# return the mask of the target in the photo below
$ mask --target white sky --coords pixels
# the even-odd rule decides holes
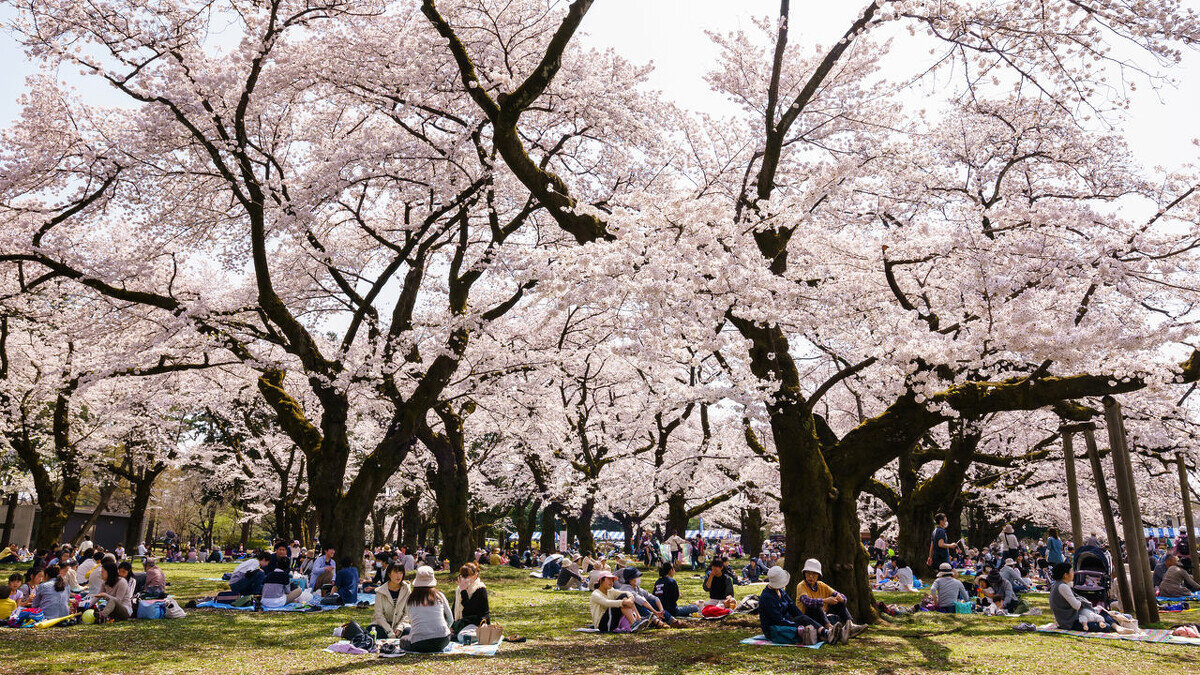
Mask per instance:
[[[713,66],[718,52],[703,31],[725,32],[739,28],[752,29],[751,17],[776,14],[779,0],[598,0],[583,22],[584,43],[601,48],[611,47],[634,63],[654,62],[656,69],[650,84],[686,109],[722,114],[733,112],[728,103],[710,91],[702,76]],[[1133,99],[1126,134],[1139,161],[1146,165],[1173,168],[1196,159],[1196,149],[1190,141],[1200,135],[1196,112],[1200,109],[1200,54],[1188,53],[1183,63],[1171,71],[1180,86],[1155,93],[1143,86]],[[792,0],[792,45],[828,44],[839,37],[863,4],[852,0],[839,2]],[[26,87],[25,79],[34,69],[9,34],[0,31],[0,127],[7,127],[19,112],[17,100]],[[12,16],[10,8],[0,9],[0,25]],[[86,89],[101,99],[108,97],[104,89]],[[1200,0],[1185,0],[1184,4],[1200,11]]]

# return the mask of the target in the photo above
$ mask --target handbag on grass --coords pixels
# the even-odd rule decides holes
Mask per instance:
[[[499,643],[503,635],[503,630],[501,626],[490,624],[486,624],[479,627],[476,632],[477,641],[481,645],[490,645]]]

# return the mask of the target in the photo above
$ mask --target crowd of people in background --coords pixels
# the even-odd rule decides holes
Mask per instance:
[[[10,573],[7,585],[0,587],[0,621],[9,622],[28,616],[47,621],[75,615],[85,615],[97,623],[126,620],[133,617],[135,599],[161,599],[167,596],[167,580],[155,557],[144,556],[136,561],[127,557],[125,547],[118,545],[109,551],[85,539],[77,548],[69,544],[55,545],[48,549],[24,556],[19,546],[13,555],[17,564],[29,564],[27,571]],[[141,567],[141,571],[135,571],[135,563]]]

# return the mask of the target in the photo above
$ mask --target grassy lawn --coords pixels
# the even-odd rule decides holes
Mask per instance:
[[[0,660],[6,673],[330,673],[398,671],[476,674],[551,673],[752,673],[821,670],[861,673],[971,672],[976,673],[1133,673],[1200,672],[1200,647],[1081,639],[1065,636],[1015,633],[1012,628],[1021,619],[970,617],[924,613],[876,627],[848,646],[817,649],[741,646],[739,640],[758,633],[757,618],[738,618],[721,623],[695,622],[690,629],[651,631],[634,635],[600,635],[572,632],[588,622],[586,594],[545,591],[543,582],[515,569],[485,570],[495,620],[509,633],[528,636],[526,644],[504,644],[496,657],[407,656],[391,660],[326,653],[335,626],[352,619],[366,626],[372,614],[368,608],[305,614],[190,610],[187,618],[174,621],[148,621],[51,629],[0,629]],[[222,583],[202,580],[233,569],[231,564],[164,564],[172,593],[182,601],[223,588]],[[684,598],[701,598],[700,582],[685,571],[678,575]],[[1166,616],[1171,623],[1200,621],[1200,609]],[[884,601],[913,604],[918,594],[879,594]],[[1049,611],[1042,596],[1032,596],[1034,605]],[[1046,617],[1032,617],[1034,623],[1045,623]],[[739,587],[739,596],[751,590]]]

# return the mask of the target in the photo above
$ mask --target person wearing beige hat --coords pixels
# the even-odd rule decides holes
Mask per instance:
[[[560,570],[557,579],[557,589],[561,591],[570,590],[586,590],[587,584],[580,571],[579,562],[580,556],[576,553]]]
[[[846,642],[851,637],[855,637],[866,630],[867,626],[854,623],[848,609],[845,596],[821,581],[822,569],[820,561],[810,558],[806,562],[803,568],[804,580],[797,586],[797,594],[805,614],[831,631],[831,642]]]
[[[1000,559],[1016,559],[1019,552],[1019,541],[1011,523],[1010,523],[1005,525],[998,541],[1001,552]]]
[[[407,612],[410,622],[409,634],[401,638],[400,648],[407,652],[431,653],[443,651],[449,644],[451,635],[450,625],[453,621],[453,614],[448,600],[437,588],[437,584],[433,568],[421,565],[416,571],[412,586],[412,590],[407,601]]]
[[[646,625],[647,619],[640,619],[631,595],[616,591],[613,586],[618,577],[610,571],[599,571],[595,589],[591,594],[589,604],[593,627],[602,633],[621,632],[636,632]]]
[[[934,601],[937,611],[945,613],[955,613],[955,601],[967,601],[969,596],[962,582],[955,578],[953,569],[949,563],[943,563],[939,566],[937,577],[931,587],[931,595]]]

